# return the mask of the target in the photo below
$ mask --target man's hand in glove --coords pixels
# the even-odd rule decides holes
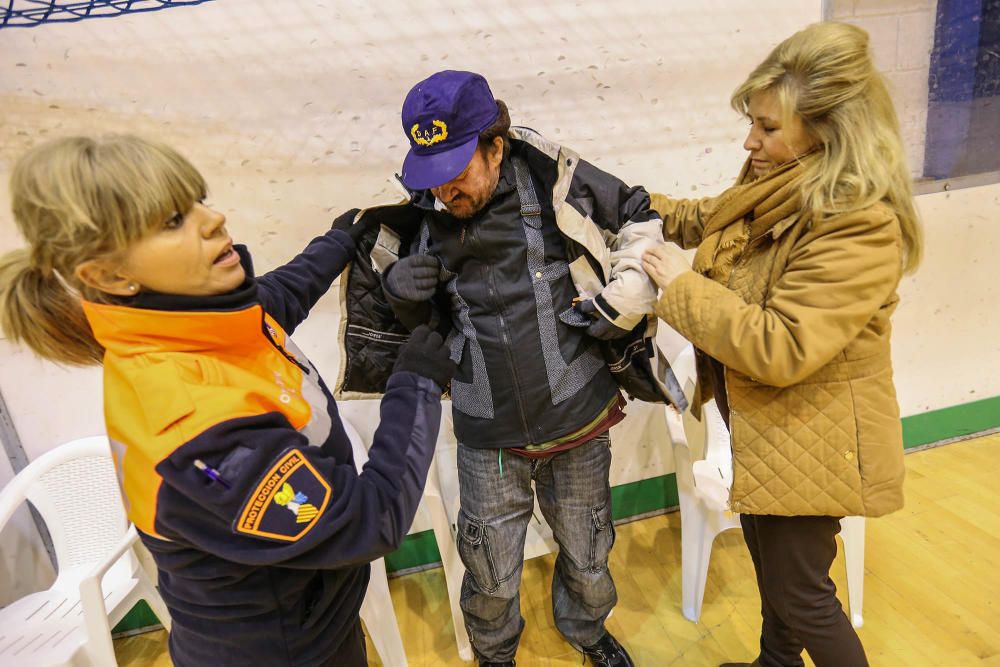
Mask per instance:
[[[411,372],[433,380],[443,389],[447,387],[456,370],[456,364],[451,360],[449,350],[440,334],[431,330],[427,325],[421,325],[412,332],[409,339],[401,348],[393,372]]]
[[[384,277],[384,286],[392,295],[399,299],[412,302],[421,302],[429,300],[434,294],[438,284],[440,269],[440,262],[436,257],[425,255],[412,255],[400,259],[391,266]]]
[[[585,329],[590,336],[603,340],[609,340],[622,337],[628,334],[629,330],[624,329],[617,326],[605,318],[596,308],[592,299],[581,301],[576,307],[581,313],[590,318],[596,320]]]

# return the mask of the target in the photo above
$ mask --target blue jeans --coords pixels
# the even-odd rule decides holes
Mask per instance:
[[[513,659],[525,623],[520,613],[519,594],[526,531],[534,508],[534,494],[530,482],[534,481],[540,508],[559,546],[552,583],[553,612],[557,628],[576,647],[594,645],[605,633],[604,621],[618,599],[608,567],[608,557],[616,536],[612,520],[609,474],[611,458],[609,438],[606,434],[575,448],[540,459],[528,459],[505,451],[502,455],[502,475],[497,449],[475,449],[460,444],[457,455],[461,506],[458,519],[458,549],[466,570],[461,593],[461,607],[474,651],[480,660],[501,662]]]

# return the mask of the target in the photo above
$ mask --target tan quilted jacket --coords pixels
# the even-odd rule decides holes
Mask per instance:
[[[901,238],[899,222],[890,208],[879,204],[867,210],[843,215],[813,226],[795,215],[781,221],[759,238],[752,238],[737,260],[727,287],[693,271],[676,278],[661,295],[656,313],[700,350],[724,364],[735,466],[730,508],[739,513],[783,515],[880,516],[901,508],[904,471],[901,426],[893,381],[890,353],[890,317],[899,301],[895,291],[901,276]],[[664,237],[686,248],[697,247],[719,199],[679,200],[654,194],[651,202],[664,221]],[[711,381],[699,364],[699,385]]]

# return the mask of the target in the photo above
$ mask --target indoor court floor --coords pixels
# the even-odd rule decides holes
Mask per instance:
[[[906,507],[892,516],[868,521],[864,589],[864,627],[858,630],[873,667],[1000,665],[1000,625],[997,621],[1000,596],[1000,495],[996,491],[1000,470],[1000,433],[907,454]],[[625,644],[639,667],[685,666],[712,667],[726,660],[751,660],[755,655],[760,622],[759,603],[751,562],[739,530],[721,534],[714,545],[700,622],[695,624],[681,616],[680,514],[674,512],[619,525],[611,562],[620,601],[608,623],[609,629]],[[410,667],[466,666],[457,655],[442,569],[436,568],[389,580],[391,592]],[[551,618],[549,586],[554,558],[552,554],[526,562],[522,585],[522,612],[527,622],[517,657],[519,667],[580,666],[583,657],[561,639]],[[119,664],[128,667],[169,667],[163,630],[116,641]],[[841,553],[833,566],[833,578],[846,605],[846,578]],[[382,665],[370,644],[371,665]]]

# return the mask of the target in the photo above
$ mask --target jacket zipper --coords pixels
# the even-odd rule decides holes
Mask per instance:
[[[531,436],[528,426],[522,399],[518,377],[513,356],[510,349],[510,339],[505,319],[503,313],[505,306],[495,286],[495,277],[491,265],[484,262],[483,271],[487,277],[486,283],[492,304],[497,312],[497,319],[505,356],[507,360],[514,388],[515,401],[526,439],[526,444],[531,442]],[[482,245],[479,238],[477,227],[472,227],[471,232],[472,241],[477,247],[478,252],[482,250]]]
[[[292,356],[280,345],[275,341],[270,332],[262,311],[261,324],[261,329],[266,338],[271,344],[276,349],[290,362],[301,370],[306,376],[310,375],[309,369],[304,365],[299,362]]]

